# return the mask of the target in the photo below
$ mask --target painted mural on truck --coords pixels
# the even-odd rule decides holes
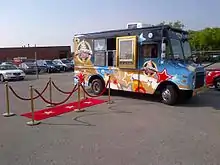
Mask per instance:
[[[75,37],[74,42],[75,49],[75,53],[74,57],[76,74],[80,77],[84,77],[85,83],[88,86],[89,78],[93,75],[100,75],[104,80],[107,84],[109,73],[111,76],[110,86],[113,89],[128,91],[139,92],[153,94],[157,88],[159,84],[165,81],[170,81],[175,83],[179,88],[183,90],[189,90],[193,89],[192,79],[195,78],[195,75],[185,76],[185,73],[189,71],[195,71],[196,67],[182,63],[179,61],[162,61],[159,57],[160,52],[157,44],[155,49],[155,45],[149,46],[144,49],[143,47],[143,52],[135,56],[135,58],[138,57],[137,65],[132,69],[132,63],[134,59],[129,59],[129,54],[121,59],[117,56],[120,56],[120,48],[115,51],[119,51],[115,57],[117,61],[117,65],[120,65],[120,63],[131,65],[131,69],[127,68],[122,68],[114,66],[95,66],[94,63],[95,59],[94,54],[94,50],[100,49],[99,51],[103,50],[104,54],[105,53],[103,45],[96,45],[95,49],[94,44],[92,40],[88,39],[83,39],[83,37]],[[142,43],[145,39],[142,32],[137,39],[138,43]],[[132,49],[133,56],[136,52]],[[133,40],[135,44],[136,39]],[[150,35],[147,36],[151,37]]]

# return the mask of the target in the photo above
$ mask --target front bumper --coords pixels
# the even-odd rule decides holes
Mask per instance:
[[[199,88],[193,90],[193,96],[195,96],[201,93],[203,93],[208,90],[208,87],[207,86],[203,86]]]
[[[3,77],[5,78],[3,79],[8,80],[21,80],[25,78],[25,75],[17,75],[19,76],[11,75],[10,76],[8,75]]]

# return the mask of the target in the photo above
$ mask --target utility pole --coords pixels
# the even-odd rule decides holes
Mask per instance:
[[[36,76],[38,80],[39,78],[38,69],[37,58],[36,45],[35,43],[35,57],[36,71]]]

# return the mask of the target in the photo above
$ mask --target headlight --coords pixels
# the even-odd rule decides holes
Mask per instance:
[[[213,72],[207,72],[207,75],[210,76],[211,76],[211,73]]]
[[[12,73],[6,73],[6,75],[12,75]]]

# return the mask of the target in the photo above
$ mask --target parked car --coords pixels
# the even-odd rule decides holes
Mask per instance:
[[[214,68],[210,69],[207,69],[206,72],[206,84],[208,87],[212,87],[213,86],[218,90],[220,90],[220,68]]]
[[[1,65],[15,65],[11,62],[2,62]]]
[[[37,66],[40,71],[41,72],[47,72],[47,68],[45,64],[45,61],[43,60],[38,60],[33,62],[36,66],[36,68]]]
[[[54,63],[57,65],[60,65],[62,69],[62,71],[70,71],[70,70],[74,71],[74,65],[70,60],[66,59],[54,59],[53,62]]]
[[[19,66],[19,68],[23,70],[26,74],[31,74],[36,73],[37,70],[39,74],[40,71],[40,68],[37,68],[36,64],[33,62],[22,62]]]
[[[62,70],[62,66],[58,65],[55,64],[55,62],[54,64],[52,60],[44,60],[44,65],[45,65],[47,69],[46,69],[48,73],[60,72]]]
[[[16,67],[17,66],[12,65],[8,65],[4,64],[6,65],[0,65],[0,81],[2,82],[6,80],[23,80],[25,77],[25,73],[21,70]]]

